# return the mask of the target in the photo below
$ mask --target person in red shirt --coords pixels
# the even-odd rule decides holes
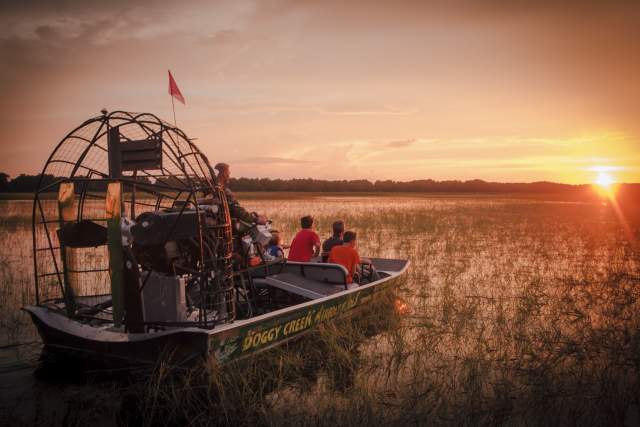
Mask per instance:
[[[329,263],[339,264],[345,267],[348,273],[347,276],[347,284],[353,283],[354,277],[357,273],[357,268],[361,263],[366,264],[371,264],[370,260],[366,258],[361,259],[356,248],[356,233],[352,231],[348,231],[344,233],[343,240],[343,244],[332,248],[328,258]]]
[[[301,223],[302,229],[296,235],[291,243],[291,244],[287,260],[301,262],[309,262],[313,256],[318,256],[320,251],[320,240],[316,232],[312,230],[314,220],[312,216],[306,216],[301,218]]]

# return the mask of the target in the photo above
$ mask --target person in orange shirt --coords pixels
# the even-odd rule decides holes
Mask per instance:
[[[328,262],[331,263],[339,264],[345,267],[348,273],[347,276],[347,284],[351,284],[354,280],[354,276],[358,276],[357,267],[361,264],[367,264],[371,265],[371,261],[366,258],[360,258],[359,254],[356,248],[356,242],[357,236],[355,232],[351,231],[345,231],[343,238],[343,244],[332,248],[328,258]]]

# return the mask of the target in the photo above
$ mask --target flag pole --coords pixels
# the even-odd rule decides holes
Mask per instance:
[[[175,111],[174,98],[172,94],[171,96],[172,106],[174,121],[174,126],[177,127],[176,116]]]
[[[174,126],[177,127],[177,123],[175,109],[175,103],[174,98],[176,98],[185,105],[185,100],[178,87],[169,69],[168,71],[169,81],[169,95],[171,96],[173,116],[174,118]]]

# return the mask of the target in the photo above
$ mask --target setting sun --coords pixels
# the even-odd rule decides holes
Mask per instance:
[[[610,174],[609,174],[605,172],[599,172],[595,182],[598,185],[604,188],[609,188],[613,183],[614,185],[615,181]]]
[[[598,173],[594,181],[594,185],[596,192],[600,194],[601,196],[609,199],[613,198],[616,191],[616,180],[609,171],[616,169],[613,167],[599,166],[592,169]]]

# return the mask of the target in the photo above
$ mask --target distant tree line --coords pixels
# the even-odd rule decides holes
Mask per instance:
[[[12,180],[7,173],[0,172],[0,192],[36,192],[41,175],[40,174],[32,175],[22,174]],[[45,174],[42,178],[42,185],[45,186],[54,183],[56,180],[56,176]]]
[[[362,180],[321,180],[308,178],[304,179],[236,178],[232,178],[229,185],[235,192],[258,192],[262,191],[283,192],[416,192],[439,193],[566,193],[580,194],[590,190],[590,185],[572,185],[547,182],[521,183],[504,183],[488,182],[481,180],[472,180],[464,181],[456,180],[436,181],[431,179],[404,181],[380,180],[376,181]],[[22,174],[12,179],[8,174],[0,172],[0,192],[35,192],[41,175],[32,175]],[[52,183],[58,178],[52,175],[44,175],[42,181],[43,187]]]
[[[33,175],[22,174],[12,180],[7,173],[0,172],[0,192],[17,193],[32,193],[37,191],[39,182],[42,189],[53,184],[61,178],[48,174],[42,175],[42,182],[40,183],[41,174]],[[83,184],[86,189],[93,191],[106,191],[108,182],[95,180],[95,181]],[[173,177],[159,178],[158,180],[169,186],[180,186],[182,183],[175,182]],[[141,176],[137,176],[136,181],[141,184],[151,184],[151,182],[147,177]]]
[[[587,185],[572,185],[547,182],[523,183],[505,183],[487,182],[479,179],[464,181],[456,180],[436,181],[431,179],[406,181],[396,181],[340,180],[290,179],[248,178],[231,178],[229,187],[236,191],[279,191],[302,192],[425,192],[460,193],[554,193],[581,192],[591,187]]]

